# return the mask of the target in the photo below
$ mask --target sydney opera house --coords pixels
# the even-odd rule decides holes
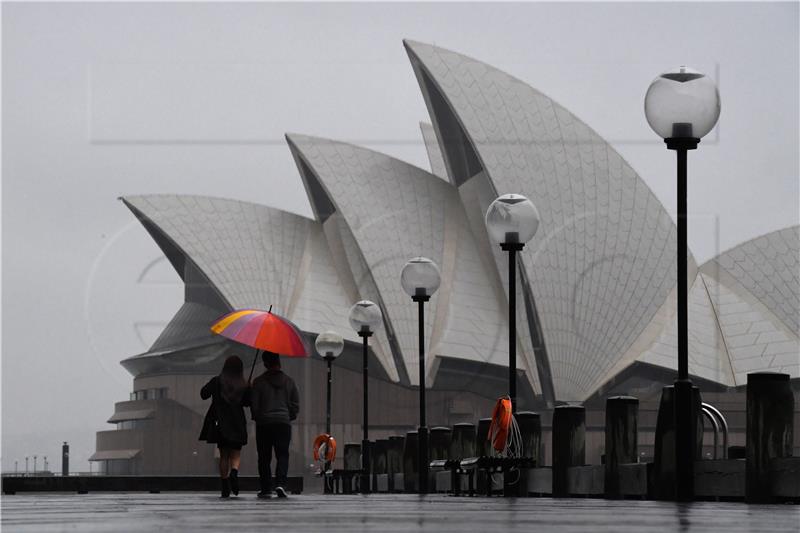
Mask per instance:
[[[252,361],[253,351],[211,334],[209,324],[232,308],[269,308],[295,322],[311,341],[320,331],[335,330],[347,340],[345,351],[334,365],[333,435],[341,442],[360,441],[360,340],[347,322],[348,307],[366,298],[380,304],[385,322],[370,344],[370,433],[375,439],[404,432],[417,425],[417,382],[421,371],[430,390],[428,421],[436,426],[488,417],[494,400],[507,392],[507,258],[488,239],[483,217],[488,204],[501,193],[521,193],[535,202],[541,218],[538,234],[523,250],[518,265],[518,366],[521,409],[542,410],[546,434],[548,408],[563,402],[583,402],[587,407],[587,453],[596,462],[602,452],[602,400],[607,394],[629,393],[642,399],[640,450],[647,454],[661,386],[673,382],[676,366],[676,228],[668,210],[616,150],[576,116],[530,85],[479,61],[436,46],[407,41],[405,46],[430,116],[420,129],[430,159],[430,169],[422,169],[366,148],[306,135],[285,135],[313,211],[313,219],[246,202],[198,196],[129,196],[121,199],[159,246],[185,284],[185,302],[148,351],[121,361],[134,378],[130,400],[117,403],[109,421],[116,429],[98,432],[94,460],[108,473],[165,474],[213,473],[213,448],[196,440],[207,405],[197,392],[230,352]],[[790,227],[748,241],[699,266],[690,258],[690,372],[707,400],[718,404],[730,421],[732,445],[743,439],[744,409],[742,387],[751,371],[780,371],[800,379],[800,283],[797,278],[800,227]],[[293,431],[291,472],[296,475],[309,471],[312,439],[325,428],[325,362],[314,356],[307,359],[287,359],[284,367],[301,386],[301,413]],[[400,286],[400,270],[415,255],[432,258],[442,270],[442,286],[430,302],[425,323],[428,356],[425,369],[418,366],[416,308]],[[245,448],[243,473],[255,473],[255,445]]]

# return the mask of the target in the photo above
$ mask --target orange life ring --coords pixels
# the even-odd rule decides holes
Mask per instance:
[[[512,421],[512,405],[511,400],[507,397],[499,398],[494,408],[487,437],[495,451],[502,452],[505,450]]]
[[[325,455],[324,460],[327,462],[333,462],[336,454],[336,441],[330,434],[320,434],[315,439],[313,445],[313,456],[315,461],[320,461],[320,449],[323,444],[325,444]]]

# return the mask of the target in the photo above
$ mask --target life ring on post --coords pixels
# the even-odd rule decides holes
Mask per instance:
[[[487,438],[491,443],[493,449],[498,452],[502,453],[506,450],[513,419],[512,410],[512,404],[510,398],[502,397],[496,403],[491,418],[491,422],[488,433]]]
[[[336,454],[336,441],[331,435],[324,433],[316,437],[313,444],[313,456],[315,461],[321,461],[320,449],[324,446],[324,461],[329,462],[333,462]]]

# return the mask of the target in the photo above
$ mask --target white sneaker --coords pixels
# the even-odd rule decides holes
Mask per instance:
[[[275,492],[278,498],[287,498],[288,496],[284,488],[280,486],[279,486],[275,488]]]

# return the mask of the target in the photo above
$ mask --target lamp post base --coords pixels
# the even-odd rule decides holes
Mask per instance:
[[[675,424],[676,478],[676,490],[675,495],[676,501],[692,501],[694,497],[694,464],[696,453],[696,434],[697,416],[695,412],[693,385],[690,379],[679,379],[674,382],[675,398]]]
[[[418,429],[418,439],[419,453],[418,464],[419,462],[418,475],[419,479],[418,486],[418,490],[420,494],[428,494],[429,468],[428,448],[429,438],[429,434],[427,426],[420,426]]]
[[[362,454],[362,472],[360,476],[360,483],[359,485],[361,494],[367,494],[371,493],[371,484],[372,478],[371,474],[370,453],[370,440],[362,440],[361,450]]]

